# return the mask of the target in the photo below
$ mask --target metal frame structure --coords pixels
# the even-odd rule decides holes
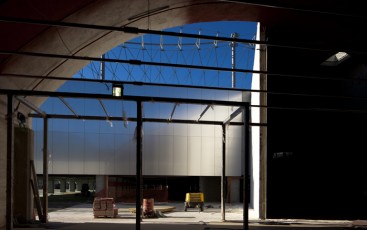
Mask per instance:
[[[0,18],[0,22],[4,22],[26,24],[43,26],[60,27],[70,28],[89,29],[105,31],[112,31],[131,34],[150,34],[180,37],[203,39],[222,41],[226,41],[240,43],[246,43],[264,45],[276,47],[318,51],[329,52],[333,52],[333,53],[338,51],[338,47],[329,47],[323,48],[313,45],[285,44],[281,42],[277,42],[263,41],[247,39],[242,39],[234,37],[230,38],[226,37],[205,35],[164,31],[145,29],[134,27],[125,26],[121,27],[113,26],[100,25],[80,23],[55,21],[24,18],[7,17],[1,16]],[[334,15],[339,15],[333,12],[312,11],[297,9],[297,10],[316,13],[320,13]],[[352,53],[367,54],[359,50],[354,50],[344,48],[346,53]],[[355,18],[355,15],[339,14],[341,16]],[[253,4],[258,5],[265,6],[264,4]],[[288,7],[283,7],[286,9]]]
[[[39,118],[43,118],[44,122],[44,131],[43,136],[44,140],[43,153],[43,192],[47,195],[48,179],[48,148],[47,144],[48,130],[48,119],[54,118],[73,119],[90,119],[97,120],[106,119],[106,117],[98,116],[80,116],[74,113],[74,115],[67,115],[47,114],[27,102],[22,96],[44,96],[62,98],[62,102],[66,98],[82,98],[97,99],[103,107],[102,99],[117,100],[135,101],[137,105],[137,111],[136,118],[128,118],[128,120],[137,122],[136,128],[137,132],[136,151],[136,171],[137,185],[141,188],[137,189],[136,200],[136,229],[141,230],[142,212],[141,213],[142,198],[142,154],[143,150],[142,139],[142,134],[143,122],[164,122],[194,124],[200,124],[221,125],[223,130],[222,148],[223,146],[222,159],[221,192],[221,203],[224,203],[225,196],[224,191],[225,165],[226,132],[225,130],[227,125],[240,125],[245,127],[245,135],[244,168],[244,182],[243,222],[243,229],[248,230],[248,211],[250,199],[250,172],[249,168],[250,164],[249,160],[250,148],[250,106],[248,102],[236,102],[212,100],[173,98],[133,96],[113,97],[112,95],[100,94],[76,93],[41,91],[19,90],[12,90],[0,89],[0,94],[6,95],[8,99],[7,112],[7,189],[7,224],[10,230],[12,225],[13,195],[13,183],[11,179],[13,176],[14,151],[13,147],[14,143],[13,130],[14,125],[13,114],[14,113],[13,102],[15,98],[32,110],[38,114],[29,114],[29,117]],[[163,119],[143,118],[142,107],[143,102],[153,102],[176,103],[169,119]],[[196,120],[181,120],[172,118],[176,105],[181,103],[207,105],[206,109],[200,114],[200,118]],[[200,119],[210,106],[214,105],[229,106],[236,106],[240,108],[238,109],[222,122],[218,121],[200,121]],[[46,195],[43,204],[43,215],[42,222],[47,222],[48,206],[48,200]],[[230,122],[243,111],[244,113],[244,122]],[[127,119],[122,117],[110,117],[105,109],[105,112],[108,120],[122,120]],[[225,221],[225,216],[224,205],[222,205],[222,220]],[[71,107],[64,103],[67,107],[73,111]]]

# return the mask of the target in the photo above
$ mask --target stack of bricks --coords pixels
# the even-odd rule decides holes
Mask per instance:
[[[94,200],[93,205],[93,209],[94,217],[116,217],[118,213],[118,209],[116,208],[115,203],[113,198],[102,198],[96,197]]]

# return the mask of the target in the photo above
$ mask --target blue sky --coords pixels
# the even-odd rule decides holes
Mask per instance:
[[[105,54],[107,58],[128,60],[132,59],[150,62],[158,62],[176,64],[197,65],[219,67],[231,68],[231,48],[228,42],[217,42],[210,40],[200,40],[196,39],[153,35],[144,35],[120,45]],[[144,65],[139,66],[124,64],[106,63],[105,67],[106,71],[106,79],[130,81],[139,81],[155,83],[180,84],[231,88],[231,72],[215,71],[182,68],[164,67]],[[169,31],[225,37],[230,37],[232,32],[239,34],[239,38],[248,39],[253,39],[256,33],[256,23],[252,22],[235,22],[221,22],[201,23],[186,25],[185,26],[166,29]],[[247,44],[237,44],[236,48],[236,68],[241,69],[252,69],[253,65],[254,47]],[[74,77],[98,78],[100,71],[100,63],[93,62],[77,73]],[[237,82],[236,87],[241,89],[250,88],[251,80],[251,74],[247,73],[236,73],[236,78]]]
[[[154,62],[166,62],[180,64],[214,66],[231,68],[231,48],[228,42],[218,42],[216,48],[213,41],[174,37],[165,37],[145,35],[143,39],[139,37],[115,48],[106,53],[106,58],[136,59]],[[106,79],[129,81],[143,81],[153,83],[181,84],[231,88],[231,72],[208,71],[167,67],[165,68],[154,66],[133,66],[110,63],[106,63]],[[242,22],[216,22],[212,23],[201,23],[166,29],[170,31],[198,34],[225,37],[230,37],[231,33],[238,33],[240,38],[253,39],[256,33],[256,23]],[[148,94],[160,94],[160,96],[173,97],[201,98],[206,99],[216,98],[223,93],[219,91],[203,91],[192,89],[165,87],[150,88],[138,86],[125,86],[125,95],[135,95],[148,96]],[[76,82],[67,82],[58,89],[65,92],[80,92],[106,94],[111,94],[111,84]],[[81,100],[68,98],[67,101],[79,115],[96,115],[101,116],[105,115],[98,100]],[[57,122],[52,122],[51,129],[67,131],[74,128],[78,130],[90,127],[91,131],[109,127],[105,121],[94,121],[99,124],[90,126],[81,124],[79,120],[57,120]],[[253,69],[254,48],[246,44],[237,44],[236,69]],[[136,117],[136,107],[134,102],[124,101],[120,103],[105,101],[104,102],[111,116],[120,116],[124,113],[129,117]],[[58,98],[49,98],[41,107],[47,114],[72,114]],[[74,78],[82,77],[95,79],[99,78],[101,62],[92,62],[76,74]],[[236,73],[237,89],[249,89],[251,82],[251,74]],[[168,115],[173,105],[165,105]],[[154,115],[151,111],[150,116],[159,116],[159,114]],[[37,118],[34,123],[37,127]]]

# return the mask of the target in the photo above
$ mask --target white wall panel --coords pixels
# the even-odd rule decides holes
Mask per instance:
[[[51,127],[49,127],[49,130],[57,131],[62,132],[66,132],[66,134],[69,130],[68,129],[69,126],[68,121],[67,119],[58,119],[52,120],[52,119],[48,121],[51,123]]]
[[[68,133],[62,132],[53,132],[52,134],[53,138],[52,142],[53,148],[53,150],[51,154],[52,163],[53,167],[51,173],[54,174],[65,174],[63,173],[69,174],[69,164],[69,158],[68,149],[69,145],[68,141],[69,141],[68,137]]]
[[[161,118],[160,115],[160,110],[158,105],[157,107],[157,103],[148,102],[144,102],[146,103],[143,103],[143,111],[147,117],[154,118]]]
[[[229,91],[225,90],[215,90],[213,91],[214,93],[214,100],[228,100],[229,96]]]
[[[173,143],[173,137],[171,136],[160,136],[159,143],[160,147],[159,154],[159,166],[158,175],[173,175],[173,152],[174,148]]]
[[[214,127],[214,137],[217,137],[222,138],[223,132],[222,126],[216,125]]]
[[[105,134],[101,133],[99,139],[100,143],[99,154],[99,160],[100,158],[99,164],[100,174],[107,175],[115,174],[114,173],[114,163],[115,159],[114,148],[114,138],[113,134]]]
[[[98,100],[94,99],[85,99],[84,101],[84,105],[85,115],[91,115],[104,116],[105,114],[102,107],[99,102]]]
[[[214,140],[214,175],[217,176],[221,176],[222,172],[222,143],[222,137],[215,137]]]
[[[183,136],[187,137],[188,133],[188,125],[186,124],[173,124],[173,133],[174,131],[173,135],[176,136]]]
[[[242,126],[228,126],[227,132],[227,136],[230,137],[241,137],[243,128]],[[244,143],[245,138],[243,136],[242,140]]]
[[[241,102],[243,98],[243,96],[241,92],[233,91],[228,91],[228,100],[230,101],[234,101]]]
[[[166,135],[173,136],[174,132],[173,130],[174,126],[174,124],[172,123],[160,123],[159,125],[160,135],[164,136]]]
[[[82,120],[78,119],[72,119],[68,121],[68,131],[71,132],[84,132],[84,122]]]
[[[114,136],[114,143],[115,149],[114,147],[115,159],[114,166],[115,170],[115,174],[120,175],[133,175],[129,172],[131,172],[136,169],[135,168],[135,162],[131,157],[133,154],[133,148],[135,151],[134,145],[135,143],[132,135],[116,134]]]
[[[236,176],[241,175],[241,167],[242,163],[241,159],[242,150],[241,145],[237,144],[241,142],[242,137],[240,136],[238,137],[228,137],[227,140],[227,149],[226,154],[227,152],[226,165],[226,175],[229,176]]]
[[[188,116],[187,114],[188,118],[186,119],[191,120],[195,120],[199,119],[201,112],[202,114],[203,109],[201,105],[190,104],[188,107],[189,111],[188,112]]]
[[[69,136],[69,174],[83,174],[84,172],[84,145],[80,144],[84,142],[84,132],[78,132],[80,133],[73,132],[68,134],[68,138]]]
[[[114,121],[113,121],[101,120],[103,121],[98,121],[99,125],[99,133],[110,134],[108,133],[112,133],[116,132],[113,130],[116,129],[115,124],[114,126]]]
[[[202,133],[201,133],[203,137],[213,137],[215,132],[215,130],[214,125],[201,125]]]
[[[99,121],[91,120],[85,120],[83,121],[84,123],[84,129],[86,133],[99,133]]]
[[[174,112],[173,119],[188,119],[188,111],[189,105],[185,104],[178,104],[176,107],[175,111]]]
[[[172,103],[153,103],[156,104],[154,105],[159,107],[159,118],[163,118],[168,119],[170,116],[172,111],[173,105]]]
[[[216,106],[214,107],[215,111],[215,115],[214,120],[224,121],[226,119],[230,116],[230,114],[234,112],[231,108],[232,107],[224,106]]]
[[[188,137],[201,137],[202,133],[202,129],[201,125],[189,124],[188,127]]]
[[[36,173],[39,174],[43,172],[43,131],[39,130],[38,130],[34,132],[34,160]]]
[[[84,173],[87,174],[99,174],[99,147],[100,149],[99,134],[97,133],[85,133],[85,143],[84,166]]]
[[[127,151],[129,162],[129,171],[128,175],[136,175],[136,153],[136,138],[133,133],[131,136],[130,134],[128,140],[129,146],[128,144],[129,148],[127,148],[128,152]],[[135,131],[136,127],[136,125],[134,128]]]
[[[189,136],[188,139],[188,175],[200,175],[201,161],[202,142],[202,138],[200,137]]]
[[[145,135],[143,141],[143,175],[156,175],[159,170],[159,165],[160,143],[159,141],[160,137],[156,135]]]
[[[201,99],[202,97],[202,90],[200,89],[192,88],[188,88],[187,91],[187,95],[188,97],[186,98],[197,99]]]
[[[143,139],[145,135],[154,135],[159,136],[160,132],[159,133],[160,125],[159,123],[144,123],[143,126]]]
[[[205,100],[214,100],[215,98],[215,91],[213,90],[206,89],[202,89],[202,94],[201,98]]]
[[[187,137],[179,136],[174,136],[173,149],[173,175],[187,175],[188,170],[188,152],[187,154],[188,146],[188,142]]]
[[[177,87],[178,88],[173,88],[167,92],[170,92],[167,96],[175,98],[187,98],[188,93],[188,89],[187,88]],[[163,96],[163,94],[162,92],[168,91],[166,89],[168,88],[164,87],[161,87],[161,96]]]
[[[200,170],[201,168],[200,175],[205,176],[209,176],[214,175],[214,164],[215,166],[214,159],[215,154],[214,147],[214,138],[212,137],[202,137],[202,147],[201,152],[202,150],[201,157],[201,165]]]

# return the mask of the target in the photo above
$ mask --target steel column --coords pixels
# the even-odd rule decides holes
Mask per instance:
[[[226,176],[225,172],[226,172],[226,133],[226,126],[224,123],[222,126],[222,166],[221,185],[221,211],[222,221],[225,221],[225,205],[226,189],[226,185],[225,180]]]
[[[43,119],[44,123],[43,132],[43,217],[41,221],[41,222],[46,223],[48,222],[48,174],[48,163],[49,159],[48,152],[48,119],[49,118],[45,117]]]
[[[13,229],[13,192],[14,162],[14,136],[13,113],[13,95],[8,93],[7,98],[7,153],[7,166],[6,195],[6,229],[9,230]]]
[[[244,179],[243,184],[244,182],[243,199],[243,228],[244,230],[248,230],[249,228],[248,224],[249,224],[249,210],[250,192],[250,161],[249,163],[250,157],[250,125],[249,127],[250,119],[250,108],[248,104],[247,103],[245,107],[244,105],[245,113],[244,119],[245,121],[245,140],[244,171]]]
[[[137,116],[136,137],[136,230],[140,230],[141,228],[142,212],[141,208],[142,202],[142,101],[137,101]]]

